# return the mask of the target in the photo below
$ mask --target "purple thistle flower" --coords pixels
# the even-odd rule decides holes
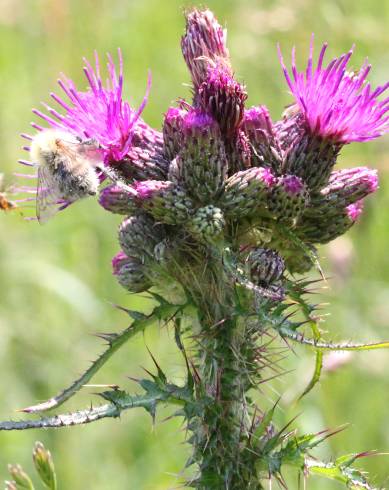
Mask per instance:
[[[365,167],[358,167],[356,168],[344,169],[332,172],[329,179],[328,185],[318,193],[313,195],[311,199],[311,206],[306,210],[305,217],[311,219],[329,219],[329,217],[342,213],[347,206],[352,205],[360,201],[376,191],[378,187],[378,179],[376,171]]]
[[[268,207],[272,214],[279,220],[284,222],[297,219],[303,212],[309,201],[309,197],[307,188],[302,179],[294,175],[283,175],[277,179],[277,183],[269,201]]]
[[[297,72],[294,47],[292,51],[292,74],[287,71],[279,46],[278,48],[279,56],[286,80],[300,110],[304,115],[310,131],[315,135],[330,139],[334,142],[345,144],[357,141],[360,142],[370,140],[378,137],[389,131],[389,97],[379,101],[378,98],[389,88],[389,82],[373,90],[366,80],[372,66],[365,62],[359,71],[354,73],[346,70],[349,61],[353,53],[353,48],[347,53],[335,58],[324,69],[323,60],[327,46],[325,42],[320,52],[316,68],[313,68],[313,35],[310,44],[310,52],[305,72]]]
[[[255,172],[258,177],[260,176],[261,180],[265,183],[267,187],[271,188],[275,184],[276,180],[274,176],[271,171],[267,168],[258,168]]]
[[[280,180],[282,184],[282,186],[286,193],[292,196],[296,195],[300,193],[304,190],[304,184],[301,178],[298,177],[293,175],[286,175],[280,178]]]
[[[301,223],[296,230],[299,237],[303,239],[306,243],[319,244],[324,244],[333,240],[342,235],[352,227],[361,215],[363,210],[363,201],[359,200],[346,206],[334,208],[331,213],[322,213],[310,216],[305,216]]]
[[[84,58],[84,70],[89,86],[87,91],[78,91],[73,81],[62,75],[58,83],[70,102],[66,102],[60,97],[51,92],[51,96],[65,111],[64,116],[48,105],[44,105],[50,115],[45,114],[35,108],[33,112],[40,117],[52,127],[67,131],[83,139],[95,139],[102,148],[105,162],[118,161],[122,160],[130,150],[135,129],[142,111],[146,104],[150,88],[151,80],[149,75],[146,94],[138,110],[134,110],[122,97],[123,85],[123,62],[120,48],[118,52],[119,62],[119,70],[118,74],[112,57],[108,54],[108,78],[105,85],[101,78],[99,56],[95,52],[95,68]],[[43,130],[41,126],[33,124],[36,129]]]
[[[151,285],[145,274],[145,266],[137,259],[132,257],[128,257],[122,250],[113,257],[112,261],[113,273],[117,278],[120,285],[124,288],[131,292],[140,292],[148,289]]]
[[[149,180],[144,182],[137,182],[134,187],[137,193],[138,204],[145,210],[151,214],[156,221],[172,225],[185,223],[193,211],[193,203],[183,188],[170,181],[157,181]]]

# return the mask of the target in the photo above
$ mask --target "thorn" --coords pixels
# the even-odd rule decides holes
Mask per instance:
[[[154,363],[157,369],[159,379],[166,383],[167,379],[165,374],[157,362],[155,358],[149,349],[147,345],[146,344],[146,348]]]
[[[91,335],[93,335],[96,337],[103,339],[103,340],[108,342],[109,345],[112,345],[111,344],[119,335],[115,333],[95,333]]]
[[[115,391],[120,389],[119,385],[115,384],[84,384],[83,387],[100,388],[109,388]]]

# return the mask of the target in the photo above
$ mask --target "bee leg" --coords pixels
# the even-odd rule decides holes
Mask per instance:
[[[127,185],[113,169],[106,167],[102,165],[98,165],[96,168],[103,174],[113,182],[113,183],[126,192],[128,192],[130,195],[137,196],[137,193],[133,187]]]

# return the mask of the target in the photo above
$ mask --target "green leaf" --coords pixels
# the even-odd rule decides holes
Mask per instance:
[[[121,309],[127,312],[130,316],[134,320],[130,326],[118,334],[103,334],[109,343],[108,347],[91,365],[85,372],[68,387],[58,394],[47,401],[26,408],[20,411],[31,413],[46,411],[61,405],[73,396],[81,388],[90,381],[91,378],[99,371],[118,349],[123,346],[126,342],[137,334],[145,330],[145,328],[162,319],[168,321],[173,317],[184,309],[186,305],[174,305],[164,301],[163,304],[156,306],[150,314],[146,315],[119,307]]]

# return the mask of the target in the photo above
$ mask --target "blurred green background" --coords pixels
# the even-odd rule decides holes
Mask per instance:
[[[127,317],[113,307],[112,303],[134,308],[148,309],[145,298],[126,294],[111,275],[110,260],[117,250],[116,229],[121,217],[111,216],[90,200],[76,204],[44,226],[24,221],[17,212],[0,215],[0,420],[19,416],[14,410],[53,395],[78,375],[101,350],[101,342],[91,334],[98,331],[115,331],[127,326]],[[181,0],[0,0],[0,124],[1,170],[12,183],[12,172],[21,170],[15,161],[22,157],[20,132],[29,131],[30,108],[49,98],[59,72],[63,71],[81,87],[86,85],[82,72],[82,55],[91,58],[95,47],[102,56],[121,47],[125,57],[126,95],[138,105],[144,93],[148,68],[153,72],[153,88],[144,116],[147,122],[160,128],[163,112],[179,96],[187,96],[189,78],[178,45],[184,26],[183,7],[195,4]],[[228,42],[237,76],[247,84],[250,104],[267,104],[275,120],[290,101],[277,58],[275,42],[280,41],[286,56],[295,43],[301,64],[306,60],[310,33],[315,32],[317,44],[329,40],[331,55],[342,53],[355,41],[358,47],[352,62],[357,69],[367,55],[374,67],[370,78],[373,84],[384,83],[389,78],[389,2],[378,0],[281,0],[277,1],[231,0],[209,0],[207,4],[228,28]],[[149,416],[141,411],[130,411],[118,419],[65,430],[0,433],[0,476],[5,479],[8,462],[18,462],[30,470],[30,455],[34,440],[42,440],[53,452],[62,490],[109,489],[155,490],[179,487],[179,475],[190,450],[183,443],[185,434],[179,420],[162,421],[171,412],[162,409],[153,427]],[[368,202],[362,219],[350,234],[321,250],[323,268],[330,277],[326,288],[314,300],[331,303],[324,308],[329,315],[322,327],[328,331],[328,338],[370,341],[389,338],[389,177],[389,136],[378,141],[345,147],[338,163],[343,166],[370,165],[379,169],[381,183],[379,193]],[[292,400],[303,390],[313,368],[313,353],[298,347],[284,366],[295,370],[261,395],[266,406],[283,391],[282,409],[278,414],[279,423],[302,411],[295,425],[307,432],[349,423],[351,427],[329,441],[318,454],[328,456],[373,449],[389,451],[389,351],[327,357],[327,371],[314,391],[296,406]],[[151,366],[146,344],[167,372],[176,379],[182,377],[181,363],[169,331],[155,327],[124,347],[93,381],[103,383],[117,383],[129,390],[136,388],[127,376],[143,376],[142,368]],[[389,456],[378,456],[361,462],[381,486],[389,479]],[[84,389],[65,409],[87,406],[91,398],[98,403],[92,389]],[[342,488],[336,483],[311,478],[307,488],[314,490]],[[297,489],[297,479],[289,474],[290,489]]]

